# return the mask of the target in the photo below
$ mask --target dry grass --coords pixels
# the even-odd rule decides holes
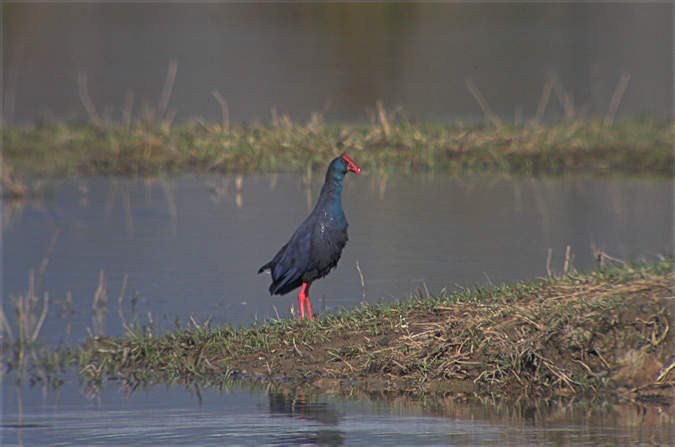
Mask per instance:
[[[414,123],[396,119],[397,115],[386,113],[380,104],[371,124],[337,125],[322,124],[318,117],[305,124],[293,122],[288,116],[277,117],[268,125],[233,126],[226,115],[222,125],[190,123],[170,128],[166,121],[136,121],[129,124],[108,126],[55,124],[41,127],[29,126],[4,129],[3,135],[4,160],[3,179],[6,194],[21,194],[26,178],[105,173],[130,174],[151,174],[176,171],[225,172],[303,171],[309,166],[321,164],[345,151],[353,155],[364,169],[375,172],[440,169],[456,172],[499,172],[522,175],[556,174],[576,172],[609,173],[642,173],[648,175],[672,175],[673,123],[645,119],[619,122],[609,126],[604,121],[575,119],[551,125],[533,123],[486,126],[455,124]]]
[[[675,279],[672,257],[655,263],[606,269],[587,274],[572,272],[562,277],[513,286],[499,286],[434,297],[419,297],[389,306],[369,306],[349,312],[340,312],[307,322],[296,320],[279,320],[245,329],[199,327],[155,337],[140,332],[121,339],[93,339],[76,352],[84,376],[100,382],[104,376],[117,377],[136,385],[140,379],[160,382],[267,381],[314,387],[324,391],[354,387],[371,391],[427,393],[460,396],[493,396],[520,399],[584,395],[635,398],[660,398],[672,392],[675,382],[673,362],[675,347],[671,326]]]

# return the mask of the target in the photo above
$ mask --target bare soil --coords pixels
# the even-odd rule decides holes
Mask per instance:
[[[506,312],[494,319],[491,328],[481,327],[479,322],[484,306],[460,303],[437,309],[431,314],[406,316],[406,327],[385,328],[376,336],[355,332],[340,334],[325,341],[280,344],[266,353],[254,353],[225,360],[247,380],[291,381],[324,392],[347,388],[373,392],[391,391],[424,392],[460,397],[476,395],[495,395],[514,398],[547,398],[576,395],[592,396],[600,394],[626,399],[672,401],[675,382],[675,373],[665,370],[672,367],[675,356],[675,343],[671,331],[673,297],[671,288],[669,297],[652,290],[635,294],[625,311],[596,313],[589,323],[540,338],[527,337],[527,331],[544,332],[536,321],[516,318]],[[448,332],[456,332],[460,326],[462,331],[484,339],[477,347],[461,337],[448,337]],[[519,305],[539,306],[543,303],[526,302]],[[510,352],[511,340],[520,348]]]

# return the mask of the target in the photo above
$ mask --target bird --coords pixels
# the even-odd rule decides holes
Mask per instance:
[[[327,275],[337,264],[348,239],[347,229],[348,223],[341,204],[341,196],[345,175],[349,172],[361,175],[361,169],[348,155],[342,154],[331,162],[327,170],[324,184],[314,209],[295,231],[288,242],[281,248],[271,261],[261,267],[258,273],[267,272],[271,273],[272,283],[269,288],[270,295],[284,295],[299,287],[298,302],[300,318],[313,319],[309,295],[309,289],[313,282]]]

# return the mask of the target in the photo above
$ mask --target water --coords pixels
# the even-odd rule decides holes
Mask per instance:
[[[136,321],[158,333],[209,319],[214,324],[248,325],[255,319],[288,317],[296,296],[269,297],[269,277],[255,272],[273,256],[314,205],[323,173],[316,172],[310,182],[296,174],[268,174],[245,177],[208,175],[150,178],[77,178],[46,184],[41,198],[3,202],[3,306],[13,325],[10,299],[26,293],[31,269],[40,281],[38,296],[47,291],[51,302],[39,337],[53,344],[83,342],[88,335],[123,335],[123,322]],[[672,181],[635,179],[465,177],[442,174],[380,176],[366,173],[346,177],[343,204],[350,223],[350,241],[336,270],[311,288],[314,313],[357,307],[364,301],[373,303],[480,284],[526,280],[562,271],[568,245],[576,268],[593,268],[595,249],[622,260],[673,252]],[[153,386],[131,392],[112,380],[95,393],[69,373],[58,390],[27,382],[16,388],[14,372],[3,377],[2,443],[32,445],[201,444],[224,445],[484,445],[637,444],[645,441],[672,443],[672,413],[664,407],[562,405],[554,408],[509,408],[463,404],[451,401],[368,400],[363,396],[350,399],[258,389],[201,390]],[[108,303],[106,312],[91,312],[102,271]],[[46,254],[48,261],[42,277],[38,273]],[[68,295],[74,304],[72,313],[65,307]]]
[[[672,413],[653,406],[608,405],[591,408],[583,404],[513,407],[458,403],[442,399],[419,404],[405,399],[375,400],[348,399],[293,393],[278,389],[245,390],[235,387],[225,390],[188,390],[178,387],[151,386],[132,393],[118,391],[110,384],[110,390],[92,399],[70,381],[57,392],[49,392],[44,398],[39,387],[18,391],[3,382],[3,425],[0,429],[1,445],[186,445],[369,445],[453,445],[462,446],[485,445],[634,445],[669,445],[673,440]],[[22,400],[21,414],[17,410],[17,403]]]
[[[199,117],[220,123],[222,110],[210,91],[217,89],[229,105],[229,117],[233,122],[270,121],[272,109],[305,123],[314,111],[323,114],[325,121],[364,121],[379,99],[390,111],[402,105],[405,117],[420,120],[482,120],[485,114],[466,86],[466,78],[470,77],[496,115],[507,121],[534,118],[547,80],[557,80],[557,92],[553,92],[543,118],[556,121],[566,114],[558,94],[567,95],[574,109],[604,117],[623,73],[631,77],[617,109],[617,117],[645,114],[661,118],[672,118],[673,5],[668,2],[544,2],[540,3],[418,2],[360,4],[312,3],[146,3],[102,2],[93,4],[3,2],[2,7],[3,50],[2,65],[5,122],[15,123],[88,118],[78,90],[78,74],[86,74],[88,93],[100,117],[124,123],[126,109],[134,119],[157,114],[170,60],[179,65],[166,113],[175,112],[175,123]]]
[[[209,319],[214,324],[248,325],[256,319],[288,317],[297,300],[295,292],[282,297],[269,297],[270,276],[255,274],[287,240],[314,205],[323,177],[317,173],[308,189],[297,174],[260,175],[240,178],[215,176],[142,179],[102,178],[65,180],[46,187],[42,200],[3,203],[3,296],[19,296],[28,290],[31,269],[37,281],[42,260],[49,255],[38,295],[48,291],[52,305],[41,334],[52,342],[83,342],[88,334],[120,336],[124,331],[122,323],[135,320],[160,332]],[[568,178],[517,179],[498,177],[452,177],[444,175],[392,175],[385,179],[368,174],[346,177],[343,204],[350,226],[350,241],[336,270],[312,286],[313,309],[321,313],[358,307],[362,301],[373,303],[483,284],[527,280],[562,271],[568,245],[576,268],[587,269],[595,266],[594,252],[600,250],[622,261],[672,252],[672,183],[669,181]],[[92,320],[92,304],[101,283],[108,297],[109,311],[102,320]],[[63,312],[67,298],[72,299],[74,314]]]

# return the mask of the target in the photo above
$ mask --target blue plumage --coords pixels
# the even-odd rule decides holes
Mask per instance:
[[[283,295],[302,286],[299,297],[300,315],[304,317],[304,305],[307,304],[308,318],[312,318],[311,309],[307,293],[312,282],[327,275],[337,264],[348,239],[347,231],[348,223],[342,208],[341,201],[342,183],[347,172],[361,173],[360,169],[347,155],[342,155],[331,162],[326,173],[326,178],[315,208],[270,262],[261,267],[258,273],[269,270],[272,276],[272,283],[269,290],[272,295]]]

